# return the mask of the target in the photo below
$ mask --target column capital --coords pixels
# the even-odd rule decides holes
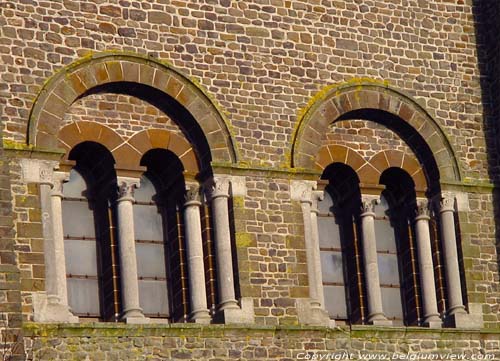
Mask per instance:
[[[416,218],[416,220],[425,219],[429,220],[430,218],[430,212],[429,203],[427,199],[417,199]]]
[[[51,196],[55,197],[59,197],[62,198],[63,196],[63,189],[64,183],[68,182],[69,180],[69,174],[65,172],[54,172],[52,185]]]
[[[455,197],[454,193],[446,192],[441,194],[441,197],[439,202],[439,206],[440,212],[453,212],[455,209]]]
[[[229,198],[230,183],[230,179],[225,177],[215,177],[211,179],[206,187],[206,193],[208,198],[213,199],[221,197]]]
[[[300,201],[302,203],[307,203],[312,204],[312,191],[317,188],[317,183],[314,181],[296,180],[292,180],[290,185],[291,199],[296,201]]]
[[[197,184],[187,184],[186,187],[185,199],[185,203],[184,205],[185,207],[193,205],[199,206],[201,205],[201,201],[200,186]]]
[[[316,191],[312,191],[312,199],[311,212],[313,212],[316,214],[320,213],[319,212],[318,207],[318,202],[323,200],[324,198],[324,192],[322,191],[314,190]]]
[[[380,200],[378,197],[374,196],[362,196],[361,211],[361,216],[366,216],[370,215],[374,216],[375,212],[375,206],[379,204],[380,204]]]
[[[136,188],[139,188],[140,184],[140,180],[135,178],[122,177],[118,177],[118,202],[123,201],[134,201],[134,192]]]
[[[48,184],[52,186],[53,180],[54,170],[59,168],[59,162],[55,161],[45,160],[29,159],[23,158],[25,159],[21,159],[22,180],[26,183],[31,183]]]

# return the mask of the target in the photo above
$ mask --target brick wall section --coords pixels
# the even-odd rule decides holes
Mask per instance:
[[[487,179],[485,151],[481,120],[481,93],[479,87],[471,0],[455,3],[425,0],[388,3],[371,1],[361,4],[351,1],[298,1],[272,0],[255,3],[230,1],[200,2],[127,2],[115,0],[105,3],[61,1],[52,3],[5,1],[2,5],[2,58],[9,71],[2,78],[10,94],[3,119],[6,137],[16,140],[24,140],[27,116],[34,96],[46,80],[64,65],[91,51],[126,50],[165,59],[203,85],[228,113],[245,160],[251,163],[274,167],[285,162],[285,151],[289,146],[298,111],[325,85],[358,77],[368,77],[380,80],[417,98],[447,130],[468,177]]]
[[[416,157],[413,152],[403,140],[395,133],[383,126],[373,122],[361,120],[346,120],[337,122],[331,126],[329,130],[326,134],[326,140],[324,144],[344,145],[355,150],[368,161],[373,156],[380,151],[389,150],[397,150]]]
[[[80,99],[72,105],[66,114],[63,125],[79,121],[89,121],[104,124],[110,127],[123,137],[128,138],[142,130],[151,128],[164,129],[168,130],[177,134],[183,136],[181,131],[177,125],[167,115],[157,108],[144,101],[133,96],[113,94],[106,93],[104,94],[93,94]]]

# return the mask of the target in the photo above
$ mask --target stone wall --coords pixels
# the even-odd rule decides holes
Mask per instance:
[[[27,349],[35,351],[27,353],[28,360],[126,360],[185,360],[200,359],[209,361],[230,360],[279,360],[283,361],[304,360],[347,360],[360,360],[364,359],[381,360],[401,359],[412,360],[439,359],[448,355],[457,359],[495,360],[500,357],[499,332],[432,331],[420,329],[377,328],[362,326],[353,327],[351,331],[346,328],[327,329],[306,327],[265,327],[208,326],[202,327],[195,325],[145,326],[141,328],[133,328],[122,325],[109,324],[69,326],[42,326],[35,324],[27,324],[26,332]]]

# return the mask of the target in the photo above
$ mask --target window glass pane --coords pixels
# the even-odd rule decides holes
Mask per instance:
[[[345,294],[345,290],[344,286],[324,286],[325,308],[331,318],[338,319],[347,319],[347,311]]]
[[[143,310],[144,314],[149,315],[155,315],[159,314],[161,316],[167,317],[169,312],[168,305],[168,297],[166,281],[143,280],[139,280],[139,293],[140,305]]]
[[[334,217],[332,216],[326,217],[322,216],[318,216],[318,220],[319,242],[321,248],[336,248],[340,249],[341,245],[340,240],[339,227]]]
[[[94,316],[100,316],[98,285],[98,280],[68,278],[67,280],[68,300],[69,305],[73,312],[80,315],[83,314],[88,314]]]
[[[391,225],[389,220],[374,220],[375,231],[377,246],[377,250],[382,252],[387,251],[395,253],[397,252],[395,237],[394,229]]]
[[[318,202],[318,209],[320,213],[326,214],[333,211],[331,209],[333,205],[333,201],[330,195],[327,191],[324,191],[323,194],[324,197],[323,200]]]
[[[81,237],[91,238],[95,238],[95,233],[93,211],[89,209],[87,201],[75,201],[63,200],[62,205],[62,209],[63,231],[65,236],[83,238]]]
[[[152,197],[156,194],[156,191],[153,184],[152,183],[146,176],[142,176],[140,181],[140,185],[138,189],[135,190],[134,195],[134,199],[138,202],[144,202],[148,203],[152,201]]]
[[[65,240],[64,244],[65,246],[65,250],[66,270],[67,274],[93,276],[97,276],[97,266],[96,245],[96,241],[78,240]]]
[[[385,315],[389,318],[394,318],[401,319],[403,318],[403,314],[401,298],[400,289],[398,288],[386,288],[382,287],[381,289],[383,310]]]
[[[70,172],[69,181],[63,184],[63,193],[65,197],[81,198],[84,197],[82,193],[86,190],[87,187],[84,178],[74,168]]]
[[[133,210],[134,214],[134,218],[135,238],[139,240],[163,240],[162,225],[162,218],[156,206],[157,205],[143,205],[135,204]]]
[[[378,254],[378,263],[380,282],[381,284],[390,285],[399,285],[399,277],[398,262],[397,255],[387,254]]]
[[[339,252],[325,251],[321,251],[321,261],[323,282],[334,283],[344,283],[343,273],[343,269],[342,254]]]
[[[138,277],[165,277],[166,272],[165,268],[164,249],[163,244],[154,244],[136,243],[136,250],[138,273]]]

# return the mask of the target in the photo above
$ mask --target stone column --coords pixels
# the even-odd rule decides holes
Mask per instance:
[[[437,301],[434,274],[434,269],[432,260],[431,243],[429,225],[429,210],[427,200],[420,200],[417,205],[417,214],[415,221],[416,240],[418,251],[418,255],[420,282],[422,293],[424,317],[424,325],[433,328],[441,328],[442,324],[437,307]]]
[[[319,299],[318,288],[318,283],[322,281],[316,273],[316,269],[314,255],[314,245],[312,225],[311,214],[312,214],[311,209],[312,201],[311,196],[311,192],[304,191],[300,200],[302,211],[304,226],[304,233],[306,252],[309,287],[309,293],[311,300],[311,307],[316,308],[321,308],[321,303]]]
[[[122,292],[123,310],[122,319],[129,323],[145,323],[149,321],[143,314],[141,307],[140,309],[137,265],[133,213],[134,189],[138,187],[140,183],[138,179],[124,178],[118,178],[119,184],[118,189],[119,193],[119,197],[117,201],[117,215],[120,264]]]
[[[442,198],[440,204],[440,219],[441,233],[445,266],[448,300],[448,317],[458,313],[466,313],[465,308],[463,304],[461,282],[460,277],[458,259],[456,231],[455,233],[454,209],[455,199],[452,194],[447,193],[442,195]]]
[[[378,198],[368,197],[364,197],[362,203],[361,223],[362,235],[362,242],[365,280],[367,290],[368,312],[369,310],[368,322],[377,325],[391,325],[392,321],[388,320],[384,314],[383,310],[380,283],[378,266],[376,240],[374,222],[374,206],[379,203]]]
[[[46,293],[33,293],[34,320],[38,322],[78,322],[78,318],[71,314],[68,307],[64,250],[64,240],[62,232],[61,189],[62,180],[67,175],[61,174],[55,176],[54,169],[58,167],[58,163],[51,161],[40,161],[29,159],[25,159],[21,161],[23,180],[27,183],[40,183],[40,204],[42,219],[42,229],[44,241],[44,253]]]
[[[317,291],[316,291],[320,307],[324,309],[325,305],[323,284],[322,281],[322,272],[320,252],[319,236],[318,221],[318,202],[324,199],[323,191],[313,191],[312,195],[311,214],[311,237],[312,255],[314,270],[317,279],[316,282]]]
[[[313,204],[313,191],[316,187],[316,183],[309,181],[291,181],[291,196],[292,200],[299,201],[302,210],[304,233],[304,243],[306,255],[307,268],[309,288],[309,299],[297,299],[297,306],[299,322],[310,325],[335,326],[335,320],[330,320],[327,313],[322,306],[323,301],[321,267],[319,256],[319,247],[317,223],[317,219],[313,220],[312,206]],[[317,198],[314,206],[317,207]]]
[[[50,194],[52,217],[52,226],[54,253],[54,259],[56,267],[56,290],[60,300],[60,304],[68,306],[67,285],[64,243],[64,237],[62,217],[63,182],[67,181],[69,176],[68,174],[58,172],[54,174],[54,185]]]
[[[200,209],[201,204],[199,190],[199,186],[192,186],[187,192],[186,197],[186,201],[184,205],[184,214],[185,230],[186,246],[188,267],[191,304],[191,310],[190,319],[197,323],[210,323],[210,317],[207,305],[207,301],[205,279],[205,273],[203,257],[202,232],[201,228]]]
[[[235,296],[231,242],[229,218],[228,206],[229,190],[229,179],[223,178],[215,178],[209,194],[212,205],[212,217],[214,225],[215,247],[217,266],[217,273],[219,300],[218,312],[230,308],[239,309]]]

